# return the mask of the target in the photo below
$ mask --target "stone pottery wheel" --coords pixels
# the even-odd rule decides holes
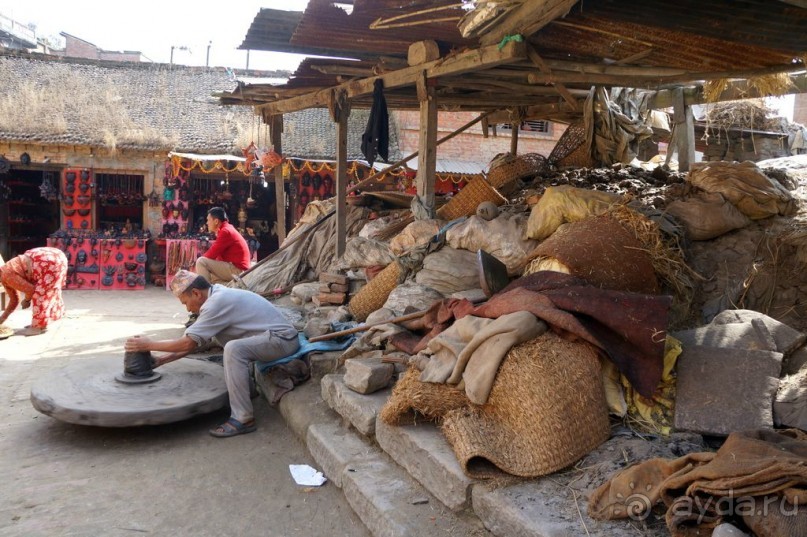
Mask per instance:
[[[106,357],[76,361],[62,369],[52,371],[35,382],[31,389],[31,401],[37,410],[62,421],[78,424],[108,427],[123,427],[172,423],[217,410],[227,405],[228,399],[222,366],[189,358],[162,365],[149,381],[128,382],[123,378],[121,358]]]

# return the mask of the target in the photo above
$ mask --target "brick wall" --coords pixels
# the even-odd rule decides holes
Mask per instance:
[[[437,151],[437,159],[450,159],[474,162],[487,165],[497,154],[510,151],[511,131],[499,131],[497,136],[491,134],[488,138],[484,138],[481,125],[477,124],[454,138],[438,146]],[[565,125],[551,122],[549,134],[528,133],[523,131],[519,133],[518,153],[537,153],[548,156],[565,129]],[[419,111],[393,111],[399,130],[399,143],[402,153],[406,155],[418,150],[419,130]],[[447,135],[476,117],[476,113],[464,112],[439,112],[437,139]]]

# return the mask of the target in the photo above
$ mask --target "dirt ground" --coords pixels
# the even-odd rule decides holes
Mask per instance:
[[[258,432],[229,439],[212,438],[206,431],[227,417],[227,409],[172,425],[111,429],[79,426],[60,422],[37,412],[29,401],[30,385],[38,376],[75,360],[104,356],[123,356],[122,345],[126,337],[140,333],[162,338],[179,336],[187,314],[177,300],[166,291],[151,287],[143,291],[65,291],[68,316],[37,337],[15,336],[0,343],[0,488],[0,536],[102,536],[160,535],[183,536],[309,536],[316,535],[365,536],[369,533],[347,504],[340,490],[330,483],[314,489],[296,485],[289,472],[289,464],[315,464],[304,447],[286,426],[280,414],[262,399],[255,399]],[[17,310],[5,324],[18,329],[30,323],[30,312]]]

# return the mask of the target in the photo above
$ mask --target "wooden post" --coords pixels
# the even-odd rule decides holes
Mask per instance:
[[[347,145],[348,119],[350,112],[350,106],[345,90],[338,90],[334,92],[332,103],[329,107],[332,118],[336,123],[336,136],[337,140],[336,155],[336,183],[335,187],[336,193],[336,253],[337,259],[344,254],[346,247],[346,217],[347,207],[346,203],[347,183]]]
[[[286,237],[286,207],[285,188],[282,167],[282,165],[277,165],[274,170],[276,215],[276,226],[278,241],[278,247],[283,243]],[[282,142],[283,116],[282,115],[275,115],[270,117],[270,131],[271,143],[274,149],[277,153],[282,155]]]
[[[511,135],[510,152],[513,156],[517,155],[518,145],[518,135],[520,128],[520,121],[515,121],[511,123],[512,131]]]
[[[689,171],[691,164],[695,162],[695,145],[694,120],[691,106],[685,104],[684,98],[683,88],[676,88],[673,93],[674,122],[675,126],[675,145],[677,149],[679,171]]]
[[[417,193],[428,207],[434,207],[435,198],[437,122],[438,118],[434,87],[429,85],[424,71],[417,81],[417,90],[420,103],[419,146],[417,181]]]

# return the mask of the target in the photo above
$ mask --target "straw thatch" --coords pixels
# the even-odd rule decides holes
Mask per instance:
[[[417,414],[429,421],[440,421],[448,411],[466,406],[470,403],[464,391],[448,385],[419,381],[421,372],[417,367],[411,366],[395,385],[391,395],[378,416],[382,421],[390,425],[397,425],[413,421]]]

